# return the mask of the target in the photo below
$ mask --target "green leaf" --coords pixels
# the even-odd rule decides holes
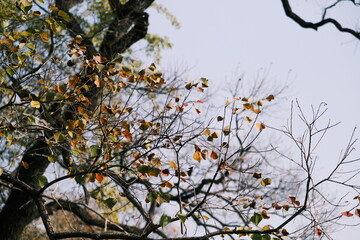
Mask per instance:
[[[171,217],[165,214],[163,214],[160,219],[159,224],[163,227],[169,224],[171,220]]]
[[[140,173],[144,174],[148,173],[151,169],[151,167],[147,165],[139,165],[138,168],[137,168]]]
[[[107,198],[106,200],[102,201],[108,208],[112,209],[117,202],[116,201],[114,198]]]
[[[263,236],[262,234],[261,240],[271,240],[271,239],[270,235],[266,234],[264,234]]]
[[[250,221],[256,225],[256,226],[260,223],[263,218],[261,214],[255,213],[254,214],[250,219]]]
[[[86,179],[86,175],[79,175],[75,177],[75,181],[80,184],[84,183],[85,179]]]
[[[259,234],[252,234],[251,237],[252,240],[262,240],[261,237],[261,235]]]
[[[161,202],[169,202],[171,197],[171,195],[167,193],[165,193],[160,191],[159,194],[160,199],[161,197]]]
[[[58,16],[65,20],[67,22],[69,22],[71,19],[69,15],[65,12],[63,10],[59,10],[58,12]]]
[[[38,180],[39,182],[40,187],[44,187],[47,183],[48,185],[48,181],[46,177],[47,176],[40,176]]]
[[[91,147],[90,145],[90,157],[93,158],[99,155],[97,154],[100,154],[101,150],[100,146],[96,145],[92,145]]]
[[[152,203],[153,202],[157,199],[158,194],[154,191],[148,193],[146,198],[147,200],[148,201]]]
[[[15,74],[15,71],[11,68],[6,68],[6,70],[5,70],[7,74],[11,77]]]
[[[178,213],[177,216],[182,223],[184,223],[186,221],[187,217],[187,215],[186,214],[182,214]]]
[[[271,184],[272,182],[273,181],[269,178],[264,178],[266,179],[262,179],[262,182],[261,180],[260,184],[265,187],[266,186]]]

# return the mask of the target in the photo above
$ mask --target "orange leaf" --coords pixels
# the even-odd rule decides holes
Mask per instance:
[[[103,181],[104,177],[102,174],[98,173],[96,173],[95,177],[98,182],[101,183]]]
[[[218,154],[212,151],[210,155],[211,158],[215,160],[218,158]]]
[[[315,234],[319,237],[321,237],[322,233],[323,233],[322,230],[318,229],[320,228],[315,228]]]
[[[195,151],[195,153],[193,155],[193,159],[199,162],[202,160],[201,152],[199,151]]]
[[[198,103],[203,103],[203,101],[199,100],[195,101]]]
[[[122,131],[123,135],[127,140],[132,141],[133,141],[132,134],[128,131],[123,131],[123,133]]]
[[[104,63],[108,60],[104,57],[98,56],[94,56],[93,59],[99,63]]]
[[[354,215],[348,211],[344,211],[346,212],[341,212],[341,215],[348,217],[350,217]]]
[[[29,167],[29,164],[27,162],[23,161],[22,160],[21,165],[26,169],[30,168]]]
[[[261,130],[265,129],[266,126],[262,123],[256,123],[256,127],[260,130],[258,131],[263,131]]]

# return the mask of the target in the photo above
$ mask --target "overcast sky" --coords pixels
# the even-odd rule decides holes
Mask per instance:
[[[208,77],[216,89],[223,86],[225,81],[235,80],[236,73],[240,75],[244,74],[249,81],[262,71],[269,72],[267,79],[271,83],[289,86],[287,94],[289,101],[283,103],[289,108],[290,100],[298,99],[304,108],[309,108],[311,104],[317,105],[321,102],[326,102],[329,109],[326,117],[334,122],[341,121],[341,125],[332,131],[325,142],[325,146],[319,150],[320,160],[331,158],[334,163],[338,160],[339,151],[344,148],[354,127],[360,123],[360,78],[360,41],[345,33],[340,33],[331,25],[323,27],[317,31],[302,28],[284,15],[280,0],[228,0],[224,1],[206,0],[162,0],[156,1],[168,8],[171,13],[175,15],[182,25],[181,29],[174,29],[163,15],[150,14],[150,32],[168,36],[174,45],[172,49],[163,53],[162,68],[177,65],[191,68],[187,75],[191,78]],[[321,11],[322,1],[295,1],[294,8],[300,10],[307,17],[315,19]],[[360,25],[360,10],[345,6],[335,14],[350,27]],[[360,226],[334,234],[335,240],[353,239],[354,234],[360,236]],[[279,125],[284,124],[289,113],[279,113]],[[303,7],[304,2],[314,4]],[[355,217],[353,221],[360,222]],[[356,156],[360,156],[359,150]]]

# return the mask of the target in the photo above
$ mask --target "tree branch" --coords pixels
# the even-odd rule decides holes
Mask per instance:
[[[316,30],[318,30],[318,28],[323,26],[327,24],[332,24],[341,32],[349,33],[350,34],[354,37],[360,40],[360,32],[358,32],[352,29],[343,27],[339,22],[334,19],[330,18],[324,18],[320,21],[316,23],[306,21],[292,11],[292,9],[288,0],[281,0],[286,15],[297,23],[302,27],[305,28],[310,28]]]

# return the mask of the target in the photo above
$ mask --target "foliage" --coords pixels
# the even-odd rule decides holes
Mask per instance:
[[[324,205],[322,201],[333,201],[322,193],[322,185],[337,184],[358,191],[359,186],[350,182],[360,171],[353,166],[352,172],[341,174],[338,170],[346,165],[355,165],[358,160],[349,160],[355,141],[351,139],[339,162],[325,179],[315,179],[316,156],[314,150],[323,136],[333,125],[317,126],[324,112],[323,105],[313,111],[312,119],[307,119],[301,108],[296,106],[305,129],[300,138],[295,134],[292,117],[287,128],[277,129],[264,123],[263,114],[276,98],[272,93],[257,95],[258,90],[239,96],[237,91],[221,105],[221,113],[206,112],[205,93],[210,84],[207,78],[186,82],[176,78],[169,82],[155,64],[139,69],[121,56],[136,42],[145,39],[150,43],[148,50],[156,52],[169,43],[147,33],[147,9],[153,1],[91,1],[87,2],[56,0],[53,6],[41,1],[18,0],[13,2],[0,1],[2,23],[0,43],[2,67],[0,71],[1,90],[0,111],[2,118],[0,132],[2,147],[0,174],[1,194],[0,231],[5,239],[20,239],[22,231],[25,237],[40,238],[39,232],[29,230],[26,226],[40,218],[49,239],[80,238],[109,239],[207,239],[219,236],[246,237],[253,239],[281,239],[287,237],[327,236],[327,227],[341,218],[359,216],[359,196],[341,214],[338,210],[341,204],[330,204],[329,212],[317,213]],[[264,143],[264,132],[281,132],[293,141],[299,152],[298,158],[288,156],[278,148]],[[284,174],[282,161],[287,159],[291,167]],[[288,227],[290,222],[298,224],[299,228]],[[84,14],[90,9],[94,15]],[[82,4],[88,4],[89,8],[85,10]],[[337,180],[344,175],[346,180]]]

